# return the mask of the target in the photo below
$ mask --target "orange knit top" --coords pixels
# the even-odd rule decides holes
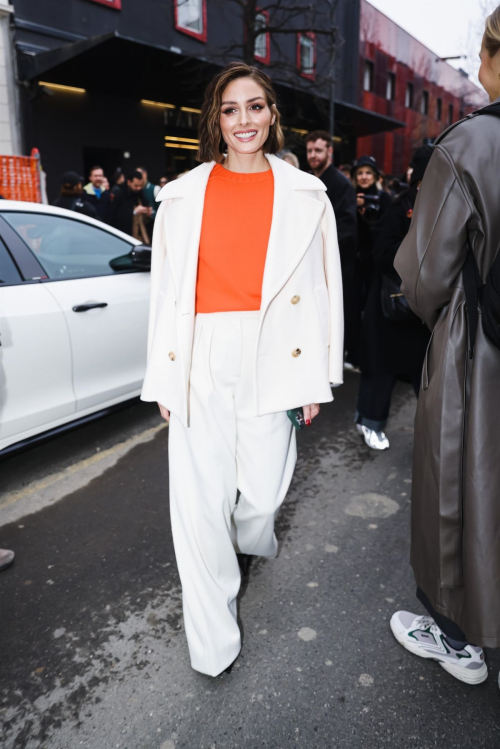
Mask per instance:
[[[230,311],[254,311],[260,309],[262,284],[273,211],[274,181],[272,170],[251,174],[231,172],[218,163],[212,170],[208,181],[205,197],[199,251],[198,272],[196,290],[196,312],[206,313]]]

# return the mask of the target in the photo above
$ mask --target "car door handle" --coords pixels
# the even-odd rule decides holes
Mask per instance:
[[[72,308],[75,313],[84,312],[92,309],[99,308],[104,308],[108,306],[108,304],[104,302],[100,303],[88,303],[80,305],[75,306]]]

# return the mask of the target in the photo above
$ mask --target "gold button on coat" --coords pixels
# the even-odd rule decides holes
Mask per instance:
[[[176,357],[174,352],[169,352],[169,354],[168,355],[171,361],[174,361]]]
[[[292,351],[292,355],[293,357],[297,357],[301,355],[301,350],[298,348],[297,348]]]
[[[295,305],[296,304],[300,301],[300,296],[296,295],[294,295],[291,299],[291,303]]]

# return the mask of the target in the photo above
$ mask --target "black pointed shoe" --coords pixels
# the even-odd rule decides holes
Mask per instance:
[[[237,556],[242,578],[247,578],[250,572],[250,568],[253,560],[253,556],[248,554],[244,554],[240,553]]]
[[[240,656],[241,654],[241,649],[240,651],[236,657],[230,665],[225,669],[223,673],[225,673],[230,674],[233,668],[233,667]]]

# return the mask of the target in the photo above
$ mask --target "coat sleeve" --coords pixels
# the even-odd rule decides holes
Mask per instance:
[[[372,249],[372,253],[374,264],[384,271],[392,271],[394,274],[394,262],[396,254],[406,234],[406,230],[408,222],[404,214],[404,209],[401,204],[395,203],[388,209],[379,222],[372,230],[372,235],[374,239],[374,244]]]
[[[164,224],[166,207],[170,202],[169,200],[162,201],[157,211],[157,218],[154,225],[152,244],[151,274],[150,304],[148,334],[148,360],[151,351],[158,308],[158,300],[161,284],[164,265],[167,251],[166,246]]]
[[[394,265],[402,281],[402,289],[413,311],[432,329],[437,321],[441,310],[451,301],[453,290],[466,258],[467,250],[467,223],[473,212],[473,206],[460,181],[450,155],[442,146],[438,146],[429,163],[416,202],[410,229],[396,256]]]
[[[333,209],[327,196],[322,192],[321,197],[325,203],[325,209],[322,220],[322,226],[324,261],[325,273],[328,290],[330,319],[329,324],[329,379],[332,385],[339,385],[343,383],[344,324],[343,315],[343,298],[342,279],[336,221]]]
[[[333,194],[328,193],[333,207],[337,226],[337,233],[342,266],[347,268],[354,264],[357,240],[357,215],[356,194],[354,189],[346,179],[340,175],[339,182],[335,191],[329,191]]]

